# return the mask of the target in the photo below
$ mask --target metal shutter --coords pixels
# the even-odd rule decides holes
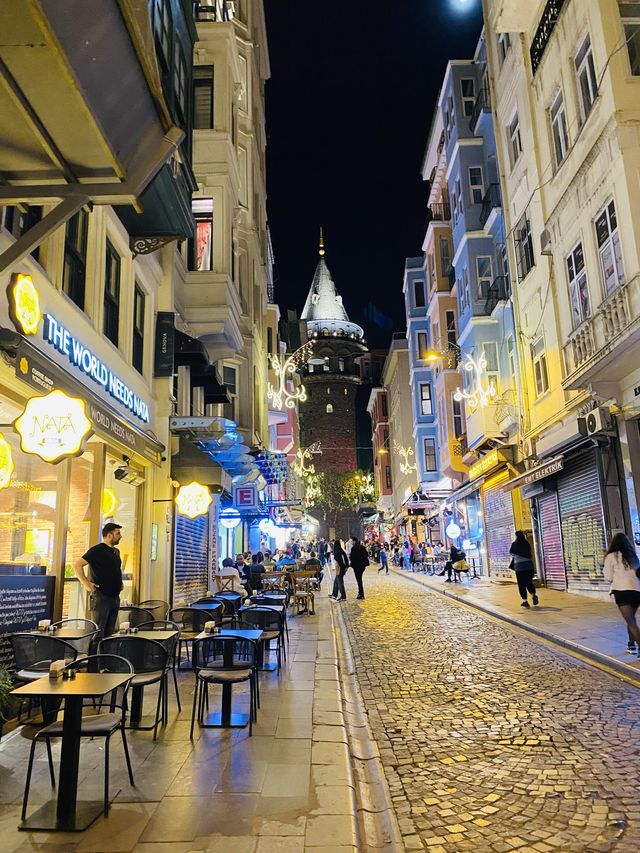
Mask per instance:
[[[538,521],[542,546],[542,554],[544,566],[544,577],[546,586],[550,588],[565,591],[567,586],[561,529],[558,508],[558,501],[556,493],[549,493],[537,498],[538,516]]]
[[[564,558],[567,575],[567,585],[570,590],[607,591],[608,585],[603,578],[603,563],[606,538],[603,519],[603,508],[599,473],[595,451],[590,451],[566,462],[563,471],[558,476],[558,500],[563,542]]]
[[[484,518],[485,537],[489,570],[490,577],[499,577],[511,581],[515,580],[514,574],[509,568],[511,560],[510,547],[514,539],[515,527],[512,496],[510,492],[504,492],[502,486],[509,480],[509,475],[506,470],[503,476],[492,478],[489,488],[483,488]]]
[[[208,515],[204,515],[195,519],[191,519],[176,513],[174,577],[173,602],[175,607],[184,602],[192,602],[206,593],[208,586]]]

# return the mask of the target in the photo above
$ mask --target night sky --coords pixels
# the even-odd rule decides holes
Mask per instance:
[[[265,0],[272,77],[266,87],[268,213],[275,255],[276,300],[283,310],[291,307],[301,311],[316,266],[319,225],[324,225],[327,261],[351,319],[364,325],[370,344],[387,345],[393,330],[405,330],[402,285],[404,257],[420,255],[426,216],[427,188],[419,173],[438,92],[448,59],[472,57],[482,27],[480,0]],[[388,318],[376,324],[370,321],[372,306]]]

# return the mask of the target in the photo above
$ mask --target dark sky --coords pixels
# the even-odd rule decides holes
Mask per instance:
[[[364,323],[369,343],[386,345],[392,331],[363,320],[368,302],[391,318],[395,329],[404,329],[402,278],[405,257],[420,255],[426,212],[427,189],[419,172],[438,92],[448,59],[472,57],[481,28],[481,0],[265,0],[272,77],[266,87],[268,212],[276,262],[276,299],[283,309],[293,307],[301,311],[317,261],[318,227],[324,225],[328,264],[351,319]]]

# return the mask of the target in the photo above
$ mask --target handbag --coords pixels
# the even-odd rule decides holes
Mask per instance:
[[[469,572],[470,566],[466,560],[467,559],[462,559],[452,564],[453,570],[459,572]]]

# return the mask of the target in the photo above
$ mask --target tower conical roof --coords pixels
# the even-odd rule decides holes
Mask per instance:
[[[337,292],[336,287],[324,257],[322,255],[318,262],[310,290],[302,313],[301,318],[308,321],[335,320],[348,322],[349,319],[340,297]]]

